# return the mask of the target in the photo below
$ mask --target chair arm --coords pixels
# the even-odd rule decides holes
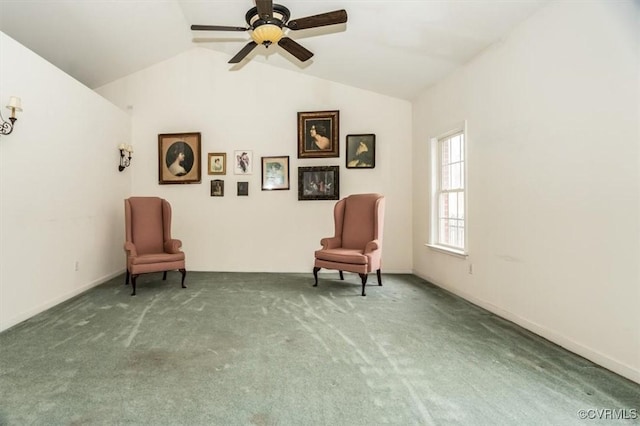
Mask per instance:
[[[368,242],[365,247],[364,253],[370,253],[376,250],[380,249],[380,241],[378,240],[373,240],[369,242]]]
[[[173,254],[178,253],[180,253],[180,248],[182,244],[181,240],[176,239],[172,239],[164,242],[164,248],[165,252]]]
[[[323,249],[331,249],[336,248],[341,246],[341,238],[335,237],[329,237],[327,238],[322,238],[320,242],[320,245],[321,243]]]
[[[134,244],[131,242],[125,242],[124,246],[124,250],[126,251],[128,256],[137,256],[137,251]]]

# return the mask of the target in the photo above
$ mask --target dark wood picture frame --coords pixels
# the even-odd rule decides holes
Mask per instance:
[[[261,164],[262,190],[290,190],[290,185],[289,156],[267,156],[265,157],[261,157]]]
[[[201,133],[197,132],[190,133],[158,134],[159,184],[184,184],[201,183]]]
[[[211,196],[214,197],[220,197],[224,196],[224,180],[218,179],[214,180],[211,180]]]
[[[208,175],[226,175],[226,163],[227,165],[226,157],[226,153],[208,153],[208,159],[207,163],[208,167]]]
[[[298,200],[339,200],[339,166],[320,166],[318,167],[298,167]]]
[[[237,182],[237,196],[248,196],[249,194],[249,182],[243,181],[241,182]]]
[[[339,157],[339,111],[298,112],[298,158],[320,158]]]
[[[375,150],[376,146],[375,134],[354,134],[346,136],[346,168],[351,169],[368,169],[375,168]]]

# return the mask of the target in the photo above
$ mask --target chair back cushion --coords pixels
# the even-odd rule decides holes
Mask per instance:
[[[128,200],[131,207],[130,228],[132,241],[135,245],[139,255],[164,252],[164,235],[162,199],[157,197],[132,197]]]
[[[356,194],[346,198],[342,231],[342,248],[363,250],[366,244],[371,241],[380,237],[378,235],[378,221],[382,219],[377,217],[378,213],[377,209],[378,201],[383,196],[379,194]]]

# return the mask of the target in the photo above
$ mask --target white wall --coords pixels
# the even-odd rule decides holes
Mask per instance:
[[[451,77],[426,92],[415,102],[413,120],[414,270],[419,275],[635,381],[640,381],[640,209],[639,58],[640,22],[637,2],[556,2],[541,10],[506,38]],[[465,119],[468,125],[469,258],[461,259],[436,252],[424,246],[428,239],[428,168],[428,138]],[[473,275],[468,274],[468,264],[473,263]]]
[[[5,119],[8,111],[4,108],[10,96],[21,96],[24,111],[19,113],[13,134],[0,136],[0,330],[5,329],[85,290],[120,272],[124,261],[122,246],[123,199],[130,193],[131,174],[117,172],[118,158],[117,144],[129,141],[131,129],[129,116],[107,101],[4,34],[0,32],[0,101]],[[75,270],[75,261],[79,262],[79,271]]]
[[[313,253],[322,237],[333,235],[333,201],[297,201],[297,166],[340,165],[340,196],[362,192],[380,192],[387,197],[383,272],[410,272],[412,268],[411,249],[411,142],[411,103],[250,61],[239,70],[232,70],[226,55],[203,48],[195,48],[176,57],[98,89],[99,93],[132,113],[134,155],[133,164],[127,172],[133,175],[133,194],[159,196],[169,200],[173,208],[173,236],[182,240],[187,259],[187,269],[199,271],[255,271],[304,272],[312,279]],[[202,132],[202,184],[158,185],[158,133]],[[297,111],[340,110],[340,158],[297,160]],[[377,156],[375,169],[357,170],[345,168],[345,136],[357,133],[375,133],[377,140]],[[290,155],[290,191],[261,191],[260,156]],[[252,150],[254,158],[253,174],[248,176],[234,175],[230,160],[235,150]],[[207,176],[207,155],[211,152],[227,152],[227,174],[223,176]],[[219,178],[225,181],[225,197],[210,197],[210,180]],[[236,186],[237,181],[249,181],[249,197],[237,197]]]

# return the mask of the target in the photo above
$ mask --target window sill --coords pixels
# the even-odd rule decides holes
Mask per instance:
[[[468,257],[468,253],[462,250],[459,250],[443,246],[430,244],[425,244],[425,246],[429,248],[439,252],[457,257],[463,258],[467,258]]]

